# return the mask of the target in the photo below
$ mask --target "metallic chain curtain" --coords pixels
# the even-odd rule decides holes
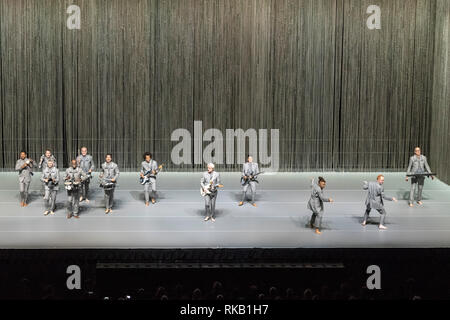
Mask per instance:
[[[437,14],[436,25],[435,52],[435,63],[433,87],[433,107],[431,141],[432,163],[432,168],[437,171],[440,179],[450,184],[450,1],[446,0],[438,0],[437,5],[437,11],[441,14]]]
[[[403,170],[415,144],[428,152],[430,143],[436,1],[422,0],[376,0],[382,11],[381,30],[368,30],[366,10],[373,0],[219,0],[0,0],[0,89],[1,143],[0,167],[12,168],[20,149],[25,149],[36,159],[48,146],[54,150],[60,166],[66,166],[82,145],[88,146],[99,164],[106,152],[112,152],[121,168],[136,168],[144,151],[151,150],[156,159],[170,167],[170,153],[175,143],[170,141],[170,135],[176,128],[185,128],[193,132],[193,120],[203,120],[203,129],[251,128],[280,129],[280,157],[282,170]],[[67,30],[67,7],[75,3],[81,7],[81,30]],[[179,169],[197,168],[185,165]]]

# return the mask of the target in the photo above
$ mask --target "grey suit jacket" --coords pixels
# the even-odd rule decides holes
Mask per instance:
[[[156,172],[158,171],[158,165],[156,161],[152,159],[151,158],[150,162],[144,161],[141,163],[141,169],[140,171],[144,176],[148,171],[153,170]],[[150,177],[156,178],[156,175],[150,173],[149,176]]]
[[[364,190],[368,190],[368,194],[365,202],[366,206],[370,206],[370,208],[377,209],[383,209],[384,207],[384,200],[392,201],[394,199],[391,197],[389,197],[384,194],[384,187],[377,182],[369,182],[365,181],[363,187]]]
[[[66,179],[67,177],[71,180],[79,180],[83,181],[87,179],[87,176],[83,170],[79,167],[76,168],[70,167],[66,169]]]
[[[427,173],[425,172],[431,173],[431,170],[426,158],[423,154],[418,157],[414,155],[410,157],[409,163],[407,171],[407,174],[422,173]]]
[[[314,178],[311,183],[311,196],[307,206],[308,209],[314,212],[319,212],[324,210],[324,207],[323,202],[329,202],[329,198],[327,198],[323,195],[323,191],[317,183],[316,184]]]
[[[45,154],[40,157],[39,168],[40,169],[45,169],[43,168],[47,167],[47,162],[50,160],[52,160],[54,164],[54,167],[57,167],[57,162],[55,156],[51,155],[48,159],[45,155]]]
[[[217,192],[217,187],[220,183],[220,174],[215,171],[213,171],[210,175],[206,170],[203,174],[203,175],[200,182],[202,187],[205,188],[207,188],[210,184],[211,180],[213,185],[212,190],[214,190],[214,188]]]
[[[25,160],[19,159],[18,159],[16,163],[15,170],[19,172],[19,182],[22,183],[30,183],[31,181],[31,173],[33,172],[33,168],[37,165],[33,162],[24,168],[21,167],[27,162],[25,161],[30,161],[29,157],[24,159]]]
[[[243,164],[242,172],[242,176],[252,176],[259,173],[259,167],[257,163],[251,163],[247,162]]]
[[[102,165],[102,171],[103,171],[102,175],[102,179],[107,180],[115,179],[117,182],[117,179],[119,175],[120,171],[119,173],[118,165],[111,161],[110,163],[104,162]]]
[[[80,155],[76,158],[79,167],[86,173],[88,173],[90,169],[92,172],[95,168],[92,156],[88,154],[86,156]]]
[[[53,180],[56,185],[53,188],[53,190],[58,190],[59,188],[57,184],[59,183],[59,171],[56,167],[52,167],[52,168],[47,167],[43,170],[40,181],[45,182],[44,180],[48,178],[54,179]]]

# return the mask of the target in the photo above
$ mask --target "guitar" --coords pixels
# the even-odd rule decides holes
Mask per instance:
[[[213,181],[210,181],[210,184],[206,187],[201,187],[200,189],[200,193],[202,197],[203,197],[217,191],[216,188],[220,188],[225,187],[221,184],[220,184],[215,187],[213,185]]]
[[[143,185],[149,182],[150,180],[150,175],[152,174],[152,170],[148,170],[144,175],[144,177],[140,177],[139,180],[140,184]],[[164,165],[162,164],[158,166],[158,168],[155,173],[155,176],[161,171]]]
[[[260,183],[258,182],[260,181],[256,180],[257,176],[263,173],[264,172],[260,172],[252,176],[252,177],[250,180],[249,178],[245,179],[245,177],[241,177],[241,181],[240,181],[242,186],[244,186],[250,182],[251,181],[255,181],[253,182]]]

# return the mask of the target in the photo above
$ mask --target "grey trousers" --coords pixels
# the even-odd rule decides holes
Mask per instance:
[[[212,193],[204,197],[205,199],[205,209],[206,217],[214,217],[215,211],[215,207],[217,196],[217,191],[216,193]]]
[[[323,215],[323,210],[316,212],[313,211],[310,222],[310,225],[316,228],[321,228],[322,219]]]
[[[384,208],[380,208],[382,209],[376,209],[380,214],[381,215],[380,220],[380,225],[384,225],[385,218],[386,216],[386,212]],[[367,206],[364,216],[364,221],[367,222],[371,209],[371,207],[369,206]]]
[[[89,191],[89,189],[90,179],[85,180],[82,184],[81,189],[82,187],[81,192],[81,196],[85,199],[87,198]]]
[[[55,211],[56,206],[56,202],[57,190],[51,189],[46,186],[45,189],[44,202],[46,211]]]
[[[78,189],[68,190],[68,209],[69,213],[73,213],[74,215],[78,215],[79,207],[79,197],[80,199],[81,188],[76,188]]]
[[[422,199],[422,193],[424,185],[425,177],[412,177],[411,180],[411,186],[410,193],[409,202],[411,205],[414,201],[415,191],[417,188],[417,201],[421,201]]]
[[[28,192],[30,184],[30,182],[19,182],[20,194],[20,201],[26,203],[28,198]]]
[[[151,197],[153,200],[156,196],[156,179],[154,178],[150,178],[149,182],[144,185],[144,189],[145,201],[148,202],[149,202],[150,196],[150,189],[151,191]]]
[[[254,203],[255,202],[256,188],[257,183],[253,181],[250,181],[249,183],[243,186],[242,200],[240,201],[244,202],[245,200],[246,194],[249,187],[250,187],[251,193],[252,194],[251,198],[252,203]]]
[[[105,194],[105,203],[106,209],[112,209],[114,200],[114,193],[115,189],[114,188],[109,190],[104,190]]]

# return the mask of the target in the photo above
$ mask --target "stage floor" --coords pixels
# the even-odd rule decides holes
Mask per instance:
[[[216,222],[204,222],[204,202],[199,193],[200,173],[161,173],[158,181],[159,199],[156,204],[145,207],[141,185],[137,181],[137,173],[121,173],[115,195],[115,207],[112,214],[105,215],[103,205],[103,191],[97,187],[97,172],[91,184],[91,200],[89,204],[81,202],[80,219],[66,219],[66,190],[60,190],[57,199],[57,210],[54,216],[43,216],[43,202],[40,192],[39,174],[35,174],[31,187],[31,203],[25,209],[19,206],[17,173],[0,173],[0,248],[164,248],[362,248],[450,247],[450,187],[438,180],[426,179],[424,191],[424,205],[411,208],[407,205],[410,184],[404,180],[404,173],[386,173],[385,193],[400,199],[398,203],[386,202],[388,230],[378,231],[379,214],[372,210],[370,223],[365,227],[360,226],[366,194],[362,189],[362,180],[375,180],[377,173],[330,173],[322,174],[327,180],[325,195],[335,200],[333,204],[326,203],[322,235],[317,235],[307,226],[310,214],[306,207],[310,192],[310,178],[318,173],[282,173],[261,175],[257,198],[257,209],[248,203],[241,207],[237,205],[241,195],[238,173],[222,173],[222,183],[226,186],[219,192],[216,208]]]

